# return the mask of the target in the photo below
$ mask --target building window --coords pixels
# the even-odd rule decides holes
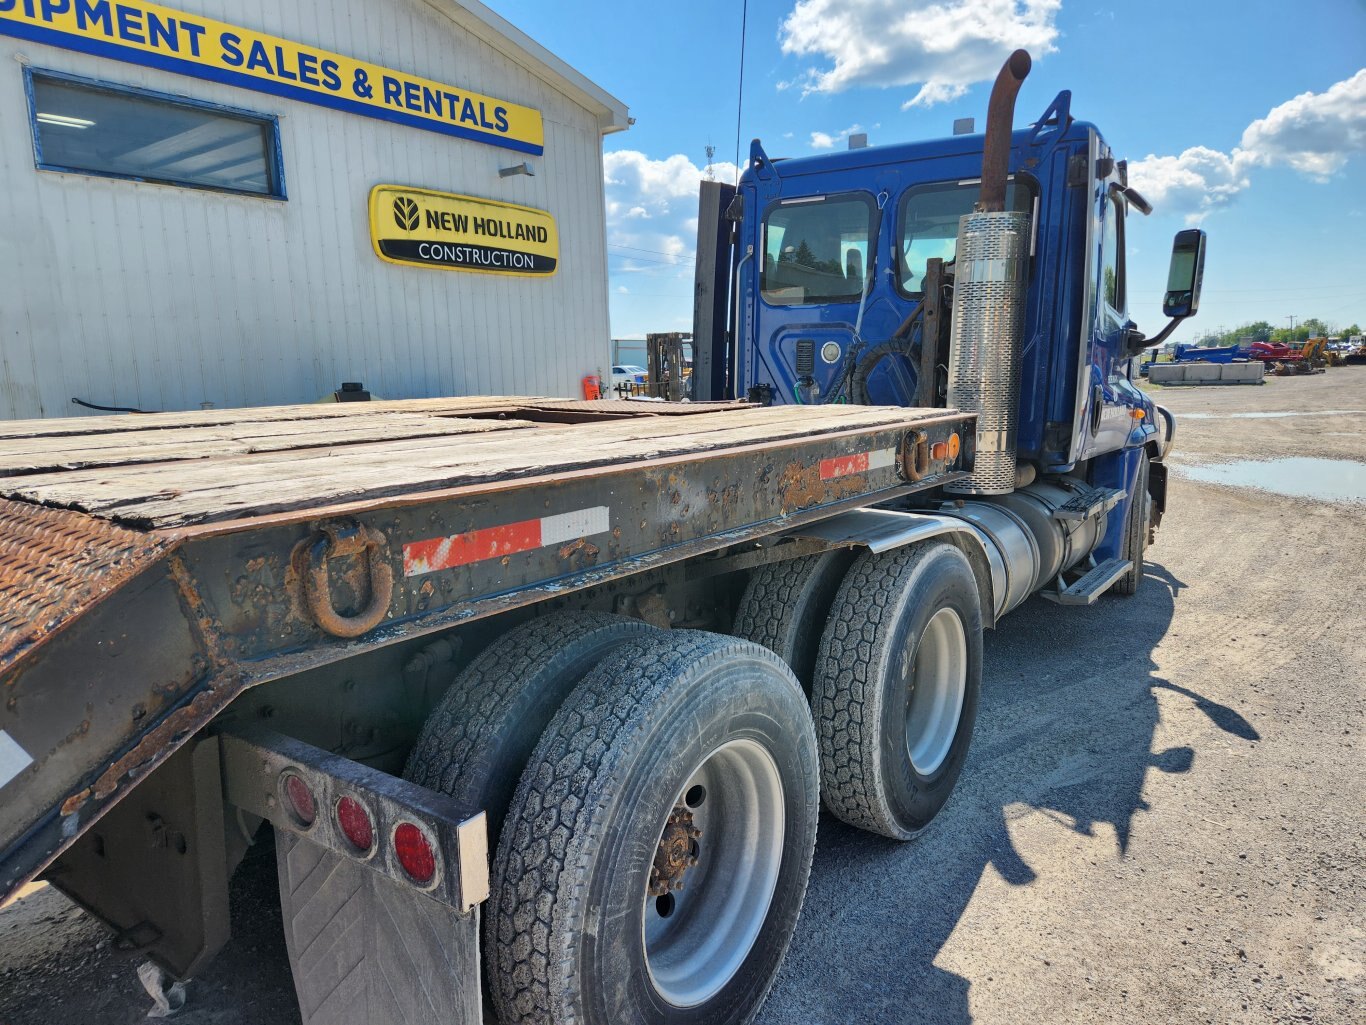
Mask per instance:
[[[106,85],[46,72],[29,73],[29,94],[38,169],[88,174],[285,199],[278,126],[274,118],[145,91]]]
[[[842,196],[787,200],[772,208],[765,219],[762,294],[768,304],[783,305],[857,301],[864,288],[865,277],[871,269],[867,264],[873,216],[871,197]]]

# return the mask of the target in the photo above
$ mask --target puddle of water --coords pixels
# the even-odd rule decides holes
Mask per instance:
[[[1246,412],[1236,413],[1177,413],[1178,422],[1183,419],[1271,419],[1306,416],[1324,416],[1349,415],[1366,413],[1366,410],[1321,410],[1317,411]]]
[[[1307,457],[1287,457],[1270,460],[1244,460],[1212,464],[1175,465],[1180,474],[1202,482],[1252,488],[1283,495],[1330,501],[1366,503],[1366,463],[1348,460]]]

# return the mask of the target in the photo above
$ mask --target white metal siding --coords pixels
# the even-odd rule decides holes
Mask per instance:
[[[69,399],[156,410],[311,401],[354,379],[384,398],[483,393],[577,395],[581,376],[610,369],[601,137],[595,115],[417,0],[243,0],[239,3],[179,0],[178,7],[537,108],[545,120],[545,154],[538,157],[175,74],[0,37],[0,335],[0,418],[58,416],[79,412]],[[37,67],[279,115],[288,202],[36,170],[20,57]],[[549,280],[398,267],[380,261],[371,248],[367,217],[368,190],[379,182],[414,185],[548,209],[557,219],[561,246],[559,271]],[[531,159],[537,175],[499,178],[498,168]]]

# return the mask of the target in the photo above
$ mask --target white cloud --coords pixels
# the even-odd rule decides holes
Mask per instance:
[[[864,132],[863,126],[856,123],[834,134],[818,131],[810,132],[810,145],[812,149],[823,150],[832,149],[846,140],[852,135]]]
[[[681,153],[662,159],[653,159],[640,151],[620,150],[604,154],[607,234],[612,272],[654,275],[673,272],[670,268],[682,267],[690,276],[688,265],[695,244],[699,185],[707,172]],[[711,172],[718,181],[735,181],[735,165],[728,161],[711,164]]]
[[[920,85],[917,93],[904,106],[927,106],[961,97],[973,83],[992,80],[1012,50],[1023,46],[1036,59],[1054,51],[1058,31],[1055,22],[1062,0],[830,0],[799,0],[779,28],[783,54],[824,60],[824,66],[809,67],[801,79],[804,92],[836,93],[857,86],[890,87]]]
[[[954,84],[937,81],[931,81],[922,86],[914,97],[902,104],[902,110],[908,110],[917,106],[928,107],[940,103],[953,101],[965,95],[968,90],[968,86],[964,84]]]
[[[1184,214],[1188,224],[1198,224],[1211,212],[1228,204],[1252,183],[1248,173],[1259,167],[1285,165],[1322,183],[1341,170],[1353,154],[1366,151],[1366,68],[1350,78],[1334,84],[1322,93],[1306,92],[1274,108],[1263,118],[1253,121],[1242,134],[1240,145],[1227,153],[1202,146],[1189,148],[1178,156],[1149,156],[1130,165],[1130,182],[1147,198],[1167,211]]]
[[[1250,183],[1239,160],[1234,156],[1198,145],[1186,150],[1178,156],[1150,156],[1129,165],[1129,182],[1160,210],[1184,213],[1188,224],[1198,224],[1213,210],[1228,203]]]
[[[1350,78],[1333,85],[1323,93],[1305,92],[1272,109],[1265,117],[1252,122],[1242,135],[1241,150],[1248,162],[1264,165],[1285,164],[1318,180],[1325,180],[1342,169],[1350,154],[1366,151],[1366,67]]]

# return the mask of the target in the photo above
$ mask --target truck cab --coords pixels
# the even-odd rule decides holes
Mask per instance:
[[[740,395],[757,389],[779,403],[820,403],[836,386],[848,351],[862,339],[867,345],[888,338],[923,299],[927,260],[953,261],[960,217],[971,211],[980,187],[983,135],[978,134],[792,159],[771,159],[756,140],[740,185],[739,345],[735,379]],[[1157,434],[1152,403],[1129,379],[1130,354],[1123,348],[1128,320],[1125,265],[1126,171],[1094,125],[1072,119],[1056,102],[1047,121],[1013,133],[1007,208],[1030,214],[1033,223],[1021,360],[1019,456],[1047,472],[1069,472],[1079,462],[1146,442]],[[910,405],[917,397],[919,363],[908,354],[884,360],[869,376],[868,394],[876,404]]]
[[[870,147],[792,159],[771,157],[757,139],[725,214],[733,226],[727,254],[699,261],[699,276],[713,266],[728,274],[734,300],[726,340],[730,394],[770,403],[952,406],[948,336],[958,267],[960,220],[980,206],[988,132]],[[1152,208],[1128,183],[1126,162],[1116,158],[1097,125],[1072,118],[1070,92],[1063,91],[1034,123],[1014,131],[997,119],[997,146],[1005,152],[1004,210],[1020,214],[1029,234],[1019,253],[1001,257],[1023,281],[1021,294],[987,301],[973,316],[990,321],[1017,304],[1011,387],[1011,438],[1021,481],[1063,476],[1124,493],[1094,556],[1104,559],[1122,555],[1129,501],[1150,502],[1145,520],[1154,527],[1165,506],[1165,455],[1175,422],[1138,387],[1137,353],[1168,336],[1179,315],[1158,338],[1147,340],[1128,316],[1125,225]],[[1169,281],[1168,300],[1198,298],[1198,286],[1174,293]]]

